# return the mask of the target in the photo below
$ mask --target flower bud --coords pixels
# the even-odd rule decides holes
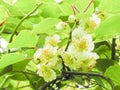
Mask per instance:
[[[68,23],[63,22],[59,22],[56,26],[56,29],[60,30],[65,28],[67,24]]]
[[[74,15],[70,15],[68,18],[68,20],[71,24],[72,23],[75,21],[76,17]]]
[[[62,0],[54,0],[56,3],[60,3],[64,1]]]

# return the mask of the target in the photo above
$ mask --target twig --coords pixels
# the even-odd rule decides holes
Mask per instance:
[[[68,48],[72,38],[72,32],[73,30],[76,26],[77,25],[76,22],[75,22],[69,34],[69,40],[65,49],[66,52]]]
[[[51,85],[50,84],[57,82],[58,80],[62,80],[62,76],[60,77],[59,77],[52,81],[44,84],[43,86],[38,89],[39,90],[46,90],[47,87]]]
[[[111,59],[114,60],[116,59],[116,48],[115,50],[116,46],[116,38],[113,38],[112,41],[112,48]]]
[[[14,29],[9,41],[9,43],[11,43],[15,34],[22,23],[26,18],[27,18],[39,8],[40,5],[41,7],[42,3],[38,3],[40,4],[36,4],[38,5],[26,15],[24,16],[16,26]]]
[[[9,77],[8,75],[7,75],[0,85],[0,90],[2,90],[3,87],[7,81]]]
[[[5,25],[3,25],[0,31],[0,36],[2,34],[5,28]]]
[[[69,71],[68,72],[64,72],[65,74],[74,75],[79,75],[77,76],[85,75],[89,76],[88,75],[90,76],[94,76],[99,77],[105,80],[110,84],[111,88],[111,90],[114,90],[114,85],[110,79],[100,74],[96,73],[84,72],[77,72],[79,73],[75,72],[71,72]]]
[[[62,75],[64,70],[65,72],[66,65],[65,67],[64,61],[61,55],[57,56],[61,59],[62,63]]]
[[[76,14],[75,10],[74,5],[72,5],[72,10],[75,17],[76,15]]]
[[[83,12],[84,13],[88,10],[93,1],[94,0],[90,0],[90,1],[87,6]]]

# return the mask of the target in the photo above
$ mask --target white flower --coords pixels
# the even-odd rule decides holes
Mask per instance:
[[[55,34],[54,36],[50,36],[46,37],[45,41],[45,45],[49,44],[54,47],[58,45],[57,44],[60,42],[60,38],[59,35]]]
[[[54,0],[56,3],[60,3],[64,1],[62,0]]]
[[[84,31],[87,33],[93,33],[97,27],[98,27],[101,22],[100,18],[95,14],[91,14],[93,15],[83,23]]]
[[[7,47],[8,43],[4,38],[0,37],[0,52],[3,53],[5,52]]]
[[[89,53],[88,51],[87,59],[83,61],[83,63],[82,67],[83,71],[88,71],[92,69],[96,64],[96,60],[100,57],[95,53],[91,52]]]
[[[83,36],[85,35],[84,31],[82,27],[77,27],[79,28],[75,28],[72,33],[72,39],[74,40],[75,39],[79,39]]]
[[[92,36],[90,35],[86,35],[88,34],[84,35],[80,40],[78,39],[77,41],[77,39],[73,41],[72,42],[77,51],[81,52],[85,51],[89,51],[89,52],[93,50],[94,48],[94,44],[92,40]]]
[[[67,24],[68,23],[63,22],[59,22],[56,26],[56,29],[60,30],[65,28]]]
[[[46,60],[52,58],[56,55],[57,51],[57,48],[55,47],[50,46],[52,45],[46,45],[45,47],[41,48],[40,48],[35,52],[34,57],[35,60],[40,59],[44,60],[45,59]]]
[[[43,65],[40,65],[39,63],[38,68],[37,74],[42,77],[43,77],[46,82],[48,82],[54,80],[56,78],[56,74],[54,70],[47,66]]]
[[[99,17],[95,14],[95,13],[91,15],[93,16],[89,19],[95,22],[97,26],[99,25],[101,21]]]

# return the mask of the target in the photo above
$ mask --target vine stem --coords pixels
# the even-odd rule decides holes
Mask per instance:
[[[8,74],[4,79],[0,86],[0,90],[2,90],[3,87],[7,81],[9,77]]]
[[[87,6],[83,12],[84,13],[87,11],[94,0],[90,0],[90,1]]]
[[[59,80],[62,80],[63,77],[62,76],[57,78],[56,79],[51,81],[51,82],[46,83],[43,85],[41,85],[43,86],[38,89],[39,90],[46,90],[47,87],[51,85],[50,84],[54,83]]]
[[[26,18],[27,18],[39,8],[40,5],[41,7],[42,3],[38,3],[40,4],[36,4],[38,5],[26,15],[24,16],[16,26],[14,29],[9,41],[9,43],[11,43],[15,34],[22,23]]]
[[[110,85],[112,90],[114,90],[114,85],[110,79],[101,74],[96,73],[84,72],[80,72],[76,73],[78,72],[72,72],[68,71],[63,73],[71,75],[76,75],[80,76],[81,75],[94,76],[99,77],[107,81]]]
[[[73,30],[76,26],[76,21],[75,23],[72,28],[72,29],[69,34],[69,40],[66,47],[65,46],[65,50],[66,52],[70,44],[72,38],[72,34]]]

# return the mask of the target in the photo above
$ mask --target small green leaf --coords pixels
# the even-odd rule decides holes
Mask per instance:
[[[8,45],[8,49],[12,48],[16,48],[27,47],[35,47],[37,43],[38,37],[36,36],[37,35],[32,32],[27,30],[22,30],[24,31],[21,31],[17,37],[16,37],[14,41],[13,39],[13,42]]]
[[[105,73],[105,75],[111,79],[114,83],[116,85],[120,85],[120,66],[116,65],[117,66],[112,66],[107,69]]]
[[[96,30],[95,34],[96,36],[96,38],[103,40],[109,39],[115,37],[116,35],[120,35],[120,30],[119,32],[120,24],[119,26],[120,22],[120,14],[116,15],[115,15],[109,18],[102,23],[100,25]]]
[[[54,34],[55,30],[55,25],[62,20],[54,18],[48,18],[46,19],[45,19],[38,24],[33,27],[33,32],[37,33],[38,34],[45,34],[43,33],[48,34]]]
[[[8,9],[5,7],[1,5],[0,6],[0,23],[4,22],[8,17]]]
[[[19,54],[9,53],[11,54],[7,54],[3,56],[0,60],[0,69],[13,64],[21,61],[24,60],[25,57],[24,54]]]

